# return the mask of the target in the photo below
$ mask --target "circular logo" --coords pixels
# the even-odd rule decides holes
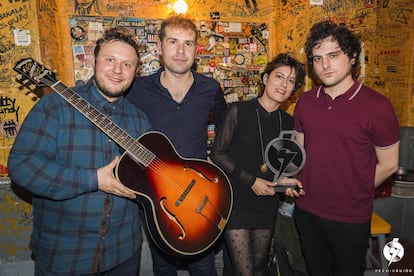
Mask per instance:
[[[71,36],[74,40],[78,41],[82,41],[86,40],[87,34],[84,28],[80,26],[75,26],[71,28]]]
[[[383,250],[383,254],[385,258],[385,259],[389,261],[388,266],[392,263],[394,262],[398,262],[403,258],[404,254],[404,248],[399,242],[399,238],[393,238],[393,240],[389,242],[384,246]]]
[[[278,138],[276,138],[269,142],[266,147],[265,154],[265,158],[266,162],[269,167],[279,178],[282,176],[292,176],[297,174],[301,170],[304,165],[306,156],[303,148],[294,138],[294,131],[282,131]]]

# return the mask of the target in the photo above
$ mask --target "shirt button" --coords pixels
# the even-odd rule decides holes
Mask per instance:
[[[328,109],[331,110],[332,108],[332,106],[329,106]]]

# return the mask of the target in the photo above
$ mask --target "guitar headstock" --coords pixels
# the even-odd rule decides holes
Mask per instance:
[[[21,78],[20,83],[28,81],[34,84],[39,87],[49,87],[57,82],[56,74],[46,67],[40,63],[31,58],[26,58],[21,60],[16,63],[13,69],[20,74]]]

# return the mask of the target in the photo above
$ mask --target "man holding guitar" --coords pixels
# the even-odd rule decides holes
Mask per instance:
[[[168,18],[162,22],[159,36],[160,42],[159,52],[162,57],[163,66],[155,74],[144,77],[138,77],[126,97],[146,113],[154,129],[163,132],[171,141],[180,156],[190,158],[207,159],[207,128],[209,112],[213,112],[216,123],[220,121],[225,110],[227,108],[221,88],[218,82],[195,72],[192,68],[197,50],[197,30],[195,24],[189,19],[179,15]],[[187,258],[181,258],[180,262],[187,264],[192,276],[212,276],[217,275],[214,260],[214,250],[209,249],[201,254],[197,254]],[[176,257],[167,254],[150,242],[155,275],[176,275]],[[194,219],[191,227],[183,227],[185,232],[199,223]],[[165,213],[174,208],[172,204],[166,207]],[[210,189],[208,185],[218,186],[205,182],[206,189]],[[171,199],[167,196],[165,205]],[[155,202],[154,206],[159,206],[159,202]],[[203,234],[199,232],[200,239]],[[168,191],[162,188],[159,190]],[[178,176],[170,175],[174,178]],[[227,219],[227,215],[223,216]]]
[[[112,28],[105,31],[102,38],[98,39],[94,52],[95,64],[95,75],[84,85],[76,87],[72,90],[63,86],[60,82],[53,79],[53,74],[39,66],[30,59],[20,62],[17,67],[20,71],[30,74],[34,82],[41,80],[57,92],[43,96],[26,117],[10,153],[8,167],[12,181],[33,193],[33,229],[30,247],[35,261],[35,275],[117,275],[137,275],[140,261],[141,227],[139,220],[138,204],[132,200],[137,196],[114,176],[114,171],[123,150],[106,132],[116,123],[124,131],[123,136],[137,137],[150,129],[150,124],[145,114],[130,103],[123,97],[123,93],[129,88],[136,74],[139,63],[138,45],[131,33],[122,28]]]

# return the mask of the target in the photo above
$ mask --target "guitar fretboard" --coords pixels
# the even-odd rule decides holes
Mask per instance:
[[[129,153],[130,157],[139,162],[146,167],[157,157],[150,151],[137,141],[121,128],[106,116],[89,103],[73,90],[68,87],[58,80],[57,82],[50,86],[57,93],[76,109],[80,112],[94,124]]]

